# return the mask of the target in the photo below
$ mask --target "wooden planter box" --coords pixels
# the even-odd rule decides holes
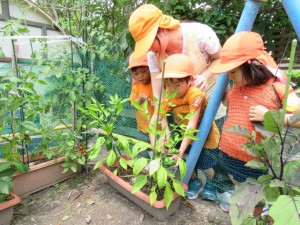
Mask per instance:
[[[54,160],[47,161],[30,167],[29,172],[23,173],[18,172],[13,175],[13,179],[14,187],[12,191],[18,195],[22,197],[26,197],[31,194],[48,187],[54,184],[68,179],[76,174],[70,170],[66,173],[62,173],[63,169],[61,165],[64,161],[63,156]],[[80,173],[82,170],[82,166],[78,165],[77,169],[77,173]]]
[[[173,200],[169,208],[167,209],[166,209],[164,200],[158,201],[156,201],[151,207],[150,203],[150,199],[148,195],[140,191],[136,192],[133,194],[131,193],[132,189],[132,185],[131,185],[116,175],[111,172],[107,167],[107,163],[103,163],[99,168],[102,172],[104,172],[108,180],[108,183],[122,194],[132,201],[147,212],[156,218],[161,221],[165,221],[169,216],[173,214],[178,210],[181,198],[179,197],[181,196],[176,193],[173,194]],[[183,182],[182,185],[185,191],[187,190],[187,187]]]
[[[1,203],[0,204],[0,225],[9,225],[11,222],[13,217],[14,207],[15,205],[19,204],[21,200],[20,197],[13,193],[11,193],[9,194],[13,197],[11,200]]]

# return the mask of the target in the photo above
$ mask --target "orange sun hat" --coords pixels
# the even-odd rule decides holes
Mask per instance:
[[[151,4],[145,4],[136,9],[131,15],[129,19],[129,29],[136,43],[135,48],[134,54],[137,58],[145,55],[150,48],[154,40],[157,33],[159,27],[162,28],[174,29],[179,27],[180,22],[172,17],[163,14],[161,10],[155,6]]]
[[[165,61],[165,69],[164,78],[181,78],[194,75],[193,64],[191,60],[188,56],[181,54],[176,54],[169,56]],[[157,79],[161,79],[162,77],[162,73],[161,73],[156,76]]]
[[[238,67],[250,59],[256,59],[265,65],[274,68],[278,67],[271,56],[264,50],[264,45],[263,41],[261,37],[258,33],[247,31],[236,33],[229,38],[225,43],[223,47],[221,52],[220,59],[211,67],[210,71],[213,73],[218,73],[227,72]]]
[[[135,67],[144,66],[148,66],[147,57],[147,55],[145,55],[139,58],[134,57],[134,54],[132,53],[129,58],[129,62],[128,69],[134,68]]]

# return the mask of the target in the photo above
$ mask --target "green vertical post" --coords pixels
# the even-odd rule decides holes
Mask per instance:
[[[292,69],[293,69],[295,53],[297,42],[297,41],[295,38],[292,42],[291,47],[290,58],[288,70],[286,73],[287,77],[287,81],[286,86],[284,100],[283,109],[285,113],[286,110],[287,98],[290,85],[291,78],[292,74]]]

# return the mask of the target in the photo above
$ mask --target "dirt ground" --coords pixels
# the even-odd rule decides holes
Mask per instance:
[[[83,172],[80,176],[77,176],[36,193],[22,199],[22,201],[15,209],[12,225],[84,225],[89,224],[93,225],[120,224],[132,225],[137,224],[156,224],[160,225],[169,224],[176,225],[191,224],[207,225],[209,224],[230,225],[230,218],[228,214],[223,212],[216,203],[202,200],[199,196],[196,200],[189,201],[182,199],[179,210],[167,220],[163,222],[159,221],[126,198],[120,194],[108,184],[105,175],[99,170],[95,170],[88,173]]]

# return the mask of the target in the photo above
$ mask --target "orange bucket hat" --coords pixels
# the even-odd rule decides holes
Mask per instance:
[[[134,54],[132,53],[129,58],[129,64],[128,69],[134,68],[135,67],[144,66],[148,66],[147,57],[147,55],[145,55],[139,58],[134,57]]]
[[[267,52],[263,50],[264,46],[263,41],[261,37],[258,33],[247,31],[236,33],[229,38],[225,43],[221,52],[220,58],[217,63],[212,66],[211,71],[213,73],[220,73],[229,71],[236,68],[244,63],[250,59],[256,59],[265,65],[274,68],[278,67],[271,56]]]
[[[191,60],[188,56],[181,54],[175,54],[170,56],[164,61],[166,62],[165,69],[164,78],[181,78],[194,75],[193,64]],[[157,79],[161,79],[162,77],[162,73],[161,73],[156,76]]]
[[[131,15],[129,19],[129,30],[136,42],[134,54],[137,58],[141,56],[145,55],[150,48],[154,40],[157,33],[159,27],[161,28],[174,29],[179,27],[180,22],[172,17],[163,14],[161,10],[155,6],[151,4],[145,4],[136,9]]]

